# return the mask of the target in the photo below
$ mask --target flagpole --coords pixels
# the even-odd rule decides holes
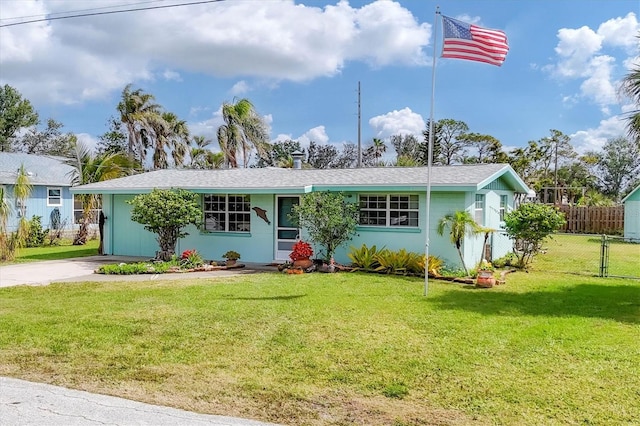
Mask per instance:
[[[436,6],[434,22],[433,64],[432,65],[432,78],[429,125],[428,155],[427,166],[426,210],[425,239],[425,271],[424,294],[425,298],[428,294],[429,284],[428,270],[429,260],[429,250],[430,240],[429,236],[430,228],[431,182],[432,160],[434,140],[434,116],[435,94],[436,55],[437,33],[437,28],[438,16],[440,15],[439,6]]]

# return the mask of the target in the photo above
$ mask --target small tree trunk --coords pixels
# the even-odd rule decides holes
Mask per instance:
[[[89,220],[87,219],[83,219],[82,224],[81,222],[80,227],[74,239],[73,244],[74,245],[85,245],[87,240],[88,232]]]

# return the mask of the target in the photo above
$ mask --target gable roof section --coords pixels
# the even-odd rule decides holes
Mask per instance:
[[[131,194],[149,192],[154,189],[181,188],[198,192],[225,193],[297,193],[324,190],[351,191],[355,190],[378,191],[408,190],[413,191],[424,191],[427,184],[427,167],[399,168],[382,168],[338,169],[300,169],[266,168],[202,170],[169,169],[150,172],[71,188],[73,193]],[[508,164],[482,164],[480,165],[436,166],[432,168],[431,184],[434,191],[474,191],[499,178],[506,179],[516,192],[527,192],[528,188]]]
[[[28,174],[30,173],[29,178],[32,185],[65,186],[71,186],[71,174],[74,168],[68,165],[64,164],[65,159],[60,157],[46,156],[22,153],[14,153],[0,152],[0,184],[7,184],[11,185],[15,183],[18,170],[23,163]]]
[[[631,199],[633,195],[633,198],[635,199],[636,198],[634,195],[640,191],[640,185],[638,185],[635,189],[630,192],[626,197],[622,199],[622,203],[625,203],[626,201]]]

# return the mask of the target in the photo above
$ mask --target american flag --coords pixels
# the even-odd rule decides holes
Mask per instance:
[[[504,62],[507,53],[509,49],[506,34],[500,30],[488,29],[447,17],[443,15],[443,24],[444,40],[442,53],[441,57],[462,59],[483,62],[499,66]]]

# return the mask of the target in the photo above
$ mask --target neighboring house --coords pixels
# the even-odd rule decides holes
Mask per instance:
[[[622,200],[624,207],[624,238],[640,242],[640,184]]]
[[[158,249],[155,235],[131,220],[131,206],[126,202],[137,194],[149,192],[154,189],[181,188],[199,193],[205,220],[202,228],[188,227],[189,235],[179,241],[176,252],[195,248],[207,259],[220,259],[228,249],[240,252],[243,260],[250,262],[286,262],[294,241],[304,234],[292,224],[289,215],[302,194],[318,191],[339,191],[360,207],[360,223],[352,240],[337,250],[336,261],[347,263],[349,246],[374,245],[395,250],[403,248],[415,252],[425,252],[425,243],[427,167],[413,168],[309,169],[260,168],[209,170],[161,170],[72,188],[74,194],[87,193],[102,194],[104,212],[106,216],[104,244],[106,254],[144,256],[153,257]],[[452,266],[459,266],[459,257],[448,236],[439,236],[436,231],[439,219],[448,213],[458,210],[468,210],[481,225],[497,230],[488,241],[493,258],[500,257],[512,250],[512,243],[501,229],[503,214],[512,209],[515,193],[527,194],[529,189],[508,164],[483,164],[481,165],[433,166],[431,188],[430,253],[440,257]],[[465,241],[463,251],[467,265],[475,265],[482,257],[482,235]]]
[[[60,223],[66,223],[66,229],[71,229],[74,222],[74,198],[69,190],[71,186],[71,174],[73,167],[64,164],[65,159],[58,157],[34,155],[30,154],[0,152],[0,184],[5,190],[5,197],[9,202],[12,212],[8,222],[8,232],[16,231],[20,219],[21,209],[13,194],[13,190],[19,168],[24,165],[33,189],[30,197],[26,202],[25,217],[30,220],[34,216],[40,216],[43,228],[52,228],[52,219],[59,215]]]

